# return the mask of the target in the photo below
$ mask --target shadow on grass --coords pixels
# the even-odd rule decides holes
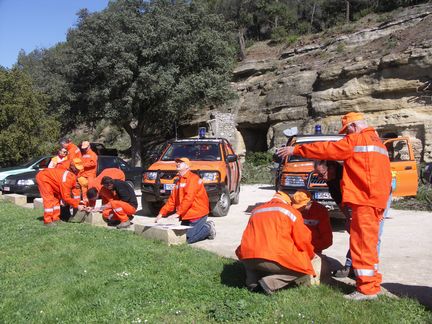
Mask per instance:
[[[245,272],[243,264],[239,261],[235,261],[234,263],[226,264],[224,266],[221,275],[221,283],[225,285],[230,287],[241,288],[245,287]]]
[[[383,283],[382,286],[389,291],[394,294],[402,297],[409,297],[417,300],[426,307],[430,310],[432,310],[432,287],[422,286],[408,285],[397,283]]]

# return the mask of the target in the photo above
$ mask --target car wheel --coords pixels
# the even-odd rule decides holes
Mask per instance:
[[[142,196],[141,200],[142,206],[142,214],[145,216],[156,216],[159,211],[157,208],[157,204],[155,203],[150,202],[146,201],[144,197]]]
[[[221,195],[219,199],[212,207],[212,208],[211,212],[213,216],[218,217],[222,217],[227,215],[230,207],[231,203],[229,192],[226,186],[225,186],[222,191]]]
[[[234,196],[231,202],[231,204],[233,204],[234,205],[239,203],[240,186],[240,183],[237,188]]]

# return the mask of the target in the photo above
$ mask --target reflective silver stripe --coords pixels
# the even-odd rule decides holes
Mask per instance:
[[[360,153],[375,152],[382,154],[388,157],[388,153],[387,150],[378,146],[370,145],[366,146],[355,146],[354,148],[354,152]]]
[[[80,196],[73,196],[73,199],[80,199],[82,197]]]
[[[67,176],[69,172],[70,171],[65,171],[62,178],[62,182],[66,182]]]
[[[186,183],[180,183],[180,187],[182,188],[186,186]]]
[[[88,158],[92,157],[88,154],[81,156],[84,158]]]
[[[202,179],[199,179],[198,183],[201,184],[203,182]]]
[[[296,216],[294,215],[289,211],[283,208],[279,207],[267,207],[269,208],[265,208],[259,209],[257,210],[252,213],[252,216],[259,213],[268,212],[279,212],[287,216],[294,222],[296,221]]]
[[[123,210],[123,208],[121,207],[117,207],[119,208],[115,208],[114,211],[119,212]]]
[[[304,219],[304,224],[309,225],[315,226],[316,225],[320,223],[320,221],[318,220]]]
[[[375,270],[365,269],[354,269],[355,275],[358,276],[374,276],[375,274]]]
[[[53,212],[53,208],[45,208],[44,211],[47,212]]]
[[[60,208],[60,206],[55,206],[54,205],[53,210],[59,210]]]

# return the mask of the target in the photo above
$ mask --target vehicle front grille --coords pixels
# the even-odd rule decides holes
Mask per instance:
[[[317,175],[312,175],[310,179],[310,184],[308,184],[312,187],[325,187],[326,185],[326,181],[322,179]]]
[[[160,171],[160,179],[167,180],[171,180],[177,175],[177,171]]]

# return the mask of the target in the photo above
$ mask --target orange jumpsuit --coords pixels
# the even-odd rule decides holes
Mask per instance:
[[[315,275],[311,260],[314,256],[313,247],[311,243],[311,235],[310,231],[304,224],[302,215],[289,204],[281,202],[280,199],[275,198],[270,201],[254,209],[242,237],[241,244],[236,250],[236,254],[240,260],[249,259],[263,259],[275,262],[288,269],[307,274]]]
[[[295,146],[293,154],[313,159],[332,160],[344,160],[343,176],[341,182],[342,196],[342,202],[351,206],[352,210],[352,218],[350,230],[350,247],[356,279],[357,290],[364,294],[375,294],[379,292],[382,277],[378,270],[378,256],[377,249],[379,225],[390,194],[391,182],[390,164],[387,150],[372,127],[368,127],[357,133],[349,134],[338,142],[319,142]]]
[[[68,150],[68,157],[71,161],[75,158],[81,158],[81,152],[79,148],[74,144],[72,142],[66,145],[66,149]]]
[[[164,217],[168,215],[168,213],[175,211],[180,216],[179,220],[195,220],[203,217],[209,214],[209,199],[202,180],[199,176],[189,171],[182,176],[180,176],[169,198],[166,203],[159,212]]]
[[[81,157],[82,163],[83,161],[84,169],[79,173],[78,178],[79,182],[80,182],[83,199],[86,200],[87,196],[86,194],[89,187],[87,182],[85,184],[79,180],[82,177],[88,180],[87,181],[92,181],[95,177],[96,179],[97,168],[97,164],[98,156],[89,148]]]
[[[112,178],[112,179],[116,179],[124,181],[125,180],[125,176],[124,172],[120,169],[116,168],[107,168],[100,173],[97,177],[89,181],[89,188],[97,188],[99,197],[102,199],[102,204],[105,205],[116,197],[114,193],[106,188],[104,188],[101,183],[104,176],[108,176]],[[94,207],[96,201],[89,201],[88,206]]]
[[[65,170],[66,170],[69,168],[70,164],[70,160],[67,156],[63,157],[63,158],[58,155],[57,155],[53,157],[52,158],[49,165],[48,164],[48,168],[59,168]]]
[[[79,203],[79,199],[73,199],[71,196],[71,192],[76,182],[76,175],[70,171],[57,168],[50,168],[40,171],[36,176],[36,181],[43,200],[44,210],[44,223],[49,223],[60,219],[60,200],[63,200],[67,204],[77,209]]]
[[[134,189],[127,183],[123,181],[114,179],[114,187],[112,191],[109,191],[112,196],[108,197],[103,197],[103,199],[112,199],[104,206],[107,207],[103,210],[102,215],[105,219],[118,220],[123,223],[129,220],[129,217],[133,215],[136,211],[138,205]]]
[[[326,249],[332,245],[332,228],[330,222],[330,218],[326,207],[314,201],[313,201],[311,206],[309,210],[302,212],[302,215],[304,220],[304,224],[310,229],[312,237],[312,244],[314,248],[315,253],[319,253]]]

